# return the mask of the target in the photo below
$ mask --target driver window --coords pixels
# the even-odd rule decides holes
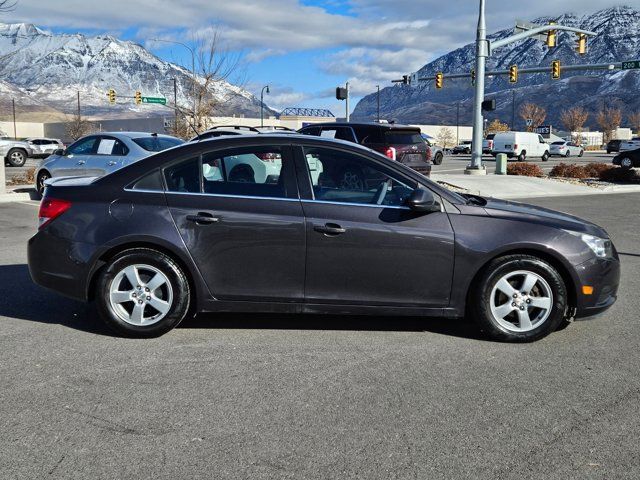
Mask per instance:
[[[326,148],[320,148],[306,147],[305,155],[313,188],[315,200],[321,201],[370,205],[393,206],[403,206],[406,200],[417,186],[409,181],[399,180],[383,167],[368,159],[348,152]]]

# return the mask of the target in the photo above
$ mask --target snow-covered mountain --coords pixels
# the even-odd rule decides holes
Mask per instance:
[[[549,74],[521,74],[517,85],[511,85],[506,77],[487,78],[487,98],[496,98],[499,110],[486,116],[490,119],[496,118],[511,124],[514,89],[516,97],[516,106],[529,100],[548,109],[547,122],[561,127],[560,114],[567,106],[580,105],[595,113],[605,104],[619,106],[625,111],[640,111],[640,70],[605,72],[563,72],[561,80],[552,81]],[[560,59],[563,65],[601,63],[640,59],[640,10],[629,7],[614,7],[583,16],[568,14],[553,18],[545,17],[532,20],[537,24],[546,24],[551,21],[596,32],[597,36],[589,40],[588,54],[581,56],[575,52],[575,34],[563,33],[558,34],[558,47],[550,51],[540,40],[530,39],[495,51],[487,64],[489,69],[507,70],[513,63],[522,67],[549,66],[553,60]],[[456,120],[457,102],[461,103],[461,123],[470,123],[473,91],[469,80],[447,80],[445,74],[445,88],[438,91],[432,83],[414,87],[400,85],[384,89],[381,94],[382,117],[410,123],[450,123]],[[451,73],[468,72],[474,67],[476,45],[470,44],[441,57],[423,67],[419,72],[419,76],[432,76],[439,71]],[[376,93],[362,99],[355,108],[353,118],[370,119],[376,116]],[[512,35],[513,28],[490,35],[491,39],[501,39]],[[595,118],[592,114],[587,124],[595,127]],[[516,127],[522,127],[524,122],[516,116]]]
[[[132,96],[138,89],[146,96],[158,96],[173,99],[173,78],[178,80],[178,105],[188,105],[185,94],[189,88],[191,73],[182,67],[163,61],[138,44],[117,39],[112,36],[56,35],[29,24],[0,24],[0,107],[4,107],[14,97],[21,110],[54,109],[63,112],[75,111],[77,91],[81,91],[81,100],[84,114],[105,116],[128,115],[171,114],[171,110],[160,106],[147,105],[135,106],[132,99],[119,98],[116,106],[109,106],[106,94],[109,88],[114,88],[119,96]],[[260,105],[258,100],[247,91],[221,80],[212,88],[212,92],[221,102],[217,115],[259,115]]]

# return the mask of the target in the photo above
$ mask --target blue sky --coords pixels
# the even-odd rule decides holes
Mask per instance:
[[[32,23],[54,32],[97,34],[107,33],[142,44],[164,59],[188,66],[191,62],[190,54],[183,47],[151,41],[156,38],[190,43],[216,29],[229,49],[243,55],[243,65],[235,79],[257,95],[263,85],[271,85],[271,94],[265,98],[266,103],[277,109],[292,106],[328,108],[340,115],[344,112],[344,104],[333,99],[334,88],[348,80],[353,88],[354,104],[360,96],[375,91],[376,85],[389,86],[392,79],[416,70],[438,56],[472,41],[475,34],[478,1],[474,0],[287,0],[113,0],[107,2],[89,2],[85,0],[19,0],[16,10],[3,14],[0,21]],[[539,0],[530,3],[487,0],[487,11],[490,30],[509,27],[516,19],[573,12],[583,14],[621,3],[603,0]],[[640,8],[640,0],[628,1],[624,4]]]

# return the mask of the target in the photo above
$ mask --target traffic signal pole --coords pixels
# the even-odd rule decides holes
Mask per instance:
[[[466,167],[465,174],[486,175],[486,169],[482,163],[483,122],[482,105],[484,100],[485,86],[485,82],[486,60],[489,54],[489,48],[486,35],[485,0],[480,0],[480,5],[476,44],[476,63],[475,72],[476,76],[475,89],[473,108],[473,121],[472,154],[471,163]]]

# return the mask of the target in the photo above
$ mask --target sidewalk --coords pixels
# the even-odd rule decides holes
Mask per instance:
[[[20,186],[7,186],[4,194],[0,193],[0,203],[5,203],[19,201],[40,200],[40,196],[32,185],[24,185]]]
[[[620,185],[598,188],[564,182],[550,179],[516,176],[489,175],[485,176],[475,176],[455,174],[434,174],[430,178],[446,186],[451,186],[463,190],[467,193],[490,197],[506,199],[566,196],[595,195],[604,194],[640,192],[640,185]]]

